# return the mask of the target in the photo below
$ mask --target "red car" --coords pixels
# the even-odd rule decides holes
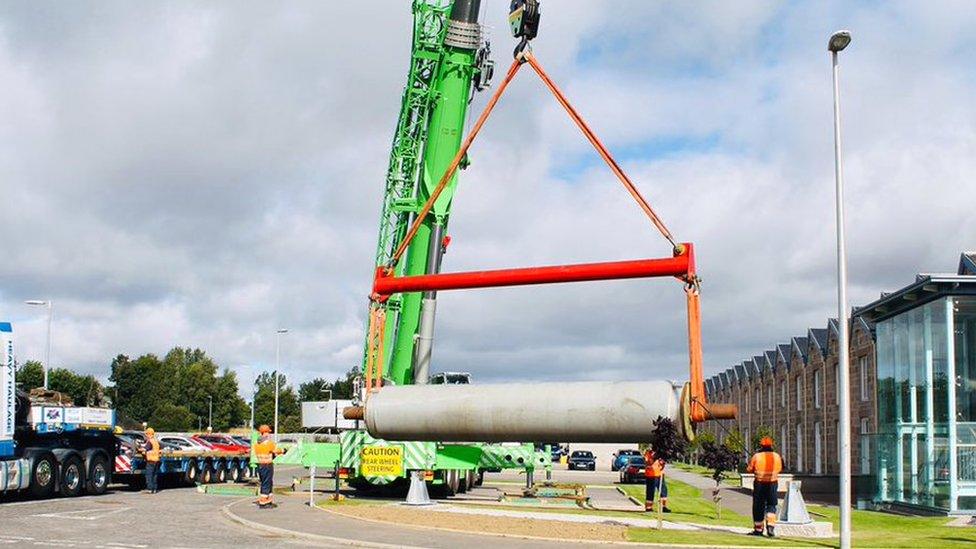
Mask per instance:
[[[219,451],[239,453],[245,453],[250,451],[250,448],[241,444],[228,435],[209,433],[194,436],[193,439],[210,446]]]

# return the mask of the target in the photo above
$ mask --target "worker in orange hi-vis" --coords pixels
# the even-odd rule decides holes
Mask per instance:
[[[668,491],[664,476],[665,461],[657,457],[652,449],[647,449],[644,454],[645,468],[645,512],[652,512],[655,498],[659,494],[662,507],[662,512],[667,513],[672,512],[667,506]]]
[[[275,455],[284,453],[278,449],[271,435],[271,428],[267,425],[261,425],[258,430],[260,437],[254,448],[256,459],[258,463],[258,472],[260,483],[259,497],[256,502],[260,508],[264,509],[277,507],[273,500],[273,483],[274,469],[273,460]]]
[[[161,450],[159,441],[156,437],[154,429],[150,427],[145,430],[146,441],[143,448],[145,456],[146,463],[144,471],[146,482],[146,489],[150,494],[154,494],[158,492],[158,476],[159,464],[161,457]]]
[[[760,450],[751,457],[746,472],[755,474],[753,486],[753,513],[754,529],[749,535],[762,536],[764,525],[768,537],[774,537],[777,509],[777,498],[778,476],[782,469],[782,457],[773,450],[774,440],[770,437],[763,437],[760,442]]]

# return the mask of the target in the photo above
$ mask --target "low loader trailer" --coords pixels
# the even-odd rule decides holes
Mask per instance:
[[[249,454],[215,451],[171,451],[163,450],[161,454],[158,473],[161,480],[183,485],[206,484],[231,482],[242,483],[253,477],[253,468]],[[146,462],[144,453],[130,451],[121,452],[115,462],[115,477],[118,482],[133,486],[141,485],[144,480]]]

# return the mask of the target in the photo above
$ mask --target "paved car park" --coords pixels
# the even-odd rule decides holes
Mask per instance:
[[[202,494],[193,488],[172,488],[153,495],[117,487],[105,495],[42,500],[16,499],[0,500],[0,545],[16,547],[61,547],[135,549],[163,547],[172,548],[238,548],[258,545],[344,547],[354,545],[432,547],[454,547],[478,543],[484,536],[437,531],[420,528],[376,524],[309,509],[299,497],[278,497],[283,506],[276,510],[256,511],[245,498]],[[609,486],[616,480],[616,473],[555,470],[553,480]],[[558,547],[559,543],[492,536],[491,542],[494,547]],[[274,528],[286,529],[309,523],[319,524],[319,537],[297,537]],[[285,485],[305,470],[298,468],[280,468],[276,475],[278,484]],[[523,483],[524,475],[503,473],[490,475],[492,481],[504,483]],[[272,528],[257,528],[249,519],[258,519]]]

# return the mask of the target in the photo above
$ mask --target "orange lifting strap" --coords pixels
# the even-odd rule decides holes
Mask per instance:
[[[438,198],[456,172],[463,159],[501,97],[524,63],[528,63],[567,112],[571,118],[661,234],[672,245],[677,255],[681,249],[666,226],[603,144],[544,70],[531,51],[524,50],[513,62],[504,78],[467,135],[449,166],[418,213],[402,241],[385,267],[386,274],[391,275]],[[687,298],[691,397],[692,395],[692,421],[704,421],[710,414],[707,410],[703,383],[700,308],[698,282],[692,269],[689,279],[685,279]],[[369,349],[367,353],[366,384],[367,391],[378,388],[382,385],[383,337],[385,329],[385,309],[380,302],[386,300],[374,294],[369,325]]]

